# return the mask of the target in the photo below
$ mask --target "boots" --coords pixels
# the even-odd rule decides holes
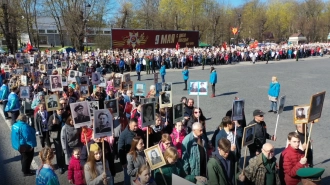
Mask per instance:
[[[215,94],[213,94],[212,93],[211,98],[215,97]]]

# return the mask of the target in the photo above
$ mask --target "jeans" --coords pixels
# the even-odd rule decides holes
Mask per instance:
[[[212,94],[215,95],[215,84],[212,84]]]
[[[21,154],[21,158],[22,172],[25,174],[30,173],[30,168],[34,155],[34,148],[30,151],[26,152],[22,152]]]
[[[271,101],[270,110],[277,111],[277,101]]]
[[[138,78],[137,80],[140,81],[140,72],[137,72]]]
[[[161,75],[162,81],[162,83],[165,83],[165,75]]]
[[[124,185],[130,185],[131,183],[130,184],[131,178],[128,174],[127,171],[127,167],[125,167],[123,168],[124,176]]]
[[[11,121],[13,125],[16,121],[16,120],[20,113],[18,109],[17,111],[11,111]]]
[[[50,142],[49,133],[48,131],[44,131],[43,133],[42,131],[42,136],[44,137],[39,137],[42,148],[46,147],[45,146],[45,143],[47,147],[50,147],[51,146]]]
[[[5,108],[8,102],[9,101],[3,101],[3,111],[5,118],[9,117],[8,112],[5,112]]]
[[[187,90],[187,80],[184,80],[185,86],[185,88],[183,89]]]
[[[60,139],[53,139],[53,142],[55,147],[56,159],[58,168],[64,168],[65,160],[62,150],[61,141]]]

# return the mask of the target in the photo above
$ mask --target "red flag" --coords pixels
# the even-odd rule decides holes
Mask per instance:
[[[29,41],[27,44],[27,51],[31,51],[33,48],[31,44],[30,43]]]
[[[227,45],[227,43],[225,42],[223,42],[222,46],[226,51]]]
[[[180,48],[180,46],[178,42],[177,42],[176,46],[176,50],[179,50]]]

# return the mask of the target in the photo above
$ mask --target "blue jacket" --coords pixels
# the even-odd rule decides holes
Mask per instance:
[[[122,68],[126,67],[125,66],[125,64],[124,60],[121,59],[119,63],[119,67]]]
[[[18,120],[17,122],[13,124],[11,131],[11,137],[12,147],[16,150],[18,150],[21,145],[30,145],[31,147],[35,147],[37,146],[36,139],[36,135],[35,129],[26,123],[22,121]]]
[[[212,84],[216,84],[217,82],[217,74],[215,70],[213,70],[210,75],[210,83]]]
[[[268,94],[270,96],[274,97],[278,97],[280,93],[280,84],[278,82],[272,83],[274,82],[271,82],[269,87]]]
[[[237,132],[235,143],[236,147],[236,151],[235,152],[236,159],[239,159],[241,154],[241,150],[240,152],[241,147],[240,145],[242,140],[242,136],[241,134]],[[223,138],[227,138],[228,135],[224,129],[223,129],[221,130],[220,130],[216,136],[216,137],[215,141],[214,146],[217,146],[215,147],[216,149],[218,145],[218,141]],[[234,136],[235,138],[235,135]]]
[[[164,65],[162,65],[160,69],[160,75],[166,75],[166,66]]]
[[[53,169],[49,166],[44,164],[42,169],[41,167],[41,169],[37,171],[36,178],[36,185],[60,185],[58,178],[56,174]]]
[[[183,72],[182,70],[183,78],[184,80],[188,80],[189,78],[189,71],[188,70],[184,70]]]
[[[141,72],[141,65],[139,61],[136,65],[136,72]]]
[[[8,86],[8,85],[3,84],[0,89],[0,100],[8,100],[8,97],[10,92]]]
[[[8,102],[5,108],[5,110],[6,112],[11,111],[16,111],[20,109],[20,105],[19,98],[17,94],[12,92],[12,93],[9,94],[8,98]]]
[[[200,155],[198,147],[198,145],[195,138],[194,139],[193,131],[186,136],[182,142],[182,157],[184,166],[183,167],[186,174],[197,176],[201,175],[200,172]],[[205,156],[207,156],[207,150],[208,140],[205,135],[204,133],[201,137],[202,137],[204,147],[205,151]],[[207,164],[207,159],[205,159],[205,160]]]

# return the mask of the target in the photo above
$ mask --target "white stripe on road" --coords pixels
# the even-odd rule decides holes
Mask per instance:
[[[11,130],[11,121],[6,120],[2,110],[0,110],[0,113],[2,117],[5,121],[10,130]],[[35,160],[33,158],[31,165],[34,170],[37,170],[38,168],[38,166]],[[21,154],[17,151],[15,152],[16,156],[20,155]]]

